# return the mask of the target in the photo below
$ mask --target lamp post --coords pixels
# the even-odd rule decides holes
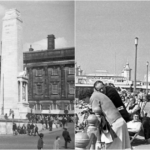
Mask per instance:
[[[134,92],[136,92],[136,81],[137,67],[137,51],[138,41],[138,37],[136,37],[135,40],[135,67],[134,80]]]
[[[146,83],[146,94],[148,94],[148,68],[149,64],[148,60],[146,64],[147,68],[146,81],[147,85]]]

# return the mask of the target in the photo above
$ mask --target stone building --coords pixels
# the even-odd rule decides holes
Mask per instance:
[[[40,114],[40,113],[47,114],[51,113],[52,114],[63,114],[64,110],[68,110],[69,115],[74,113],[74,79],[75,70],[74,65],[75,51],[74,47],[58,49],[55,49],[55,39],[54,35],[48,35],[47,40],[48,38],[48,46],[47,50],[35,51],[34,50],[31,45],[28,52],[24,52],[23,55],[24,68],[26,68],[29,79],[28,84],[28,99],[29,105],[32,110],[32,112]]]
[[[59,49],[55,49],[55,39],[54,35],[48,35],[47,39],[48,45],[48,46],[47,50],[37,51],[33,51],[35,50],[31,47],[30,47],[28,52],[24,52],[23,57],[24,63],[24,67],[26,67],[29,78],[28,85],[28,99],[30,107],[31,108],[32,108],[35,113],[37,113],[44,112],[42,113],[62,114],[65,110],[69,110],[68,112],[72,114],[74,109],[74,76],[75,72],[74,67],[74,58],[75,56],[74,51],[74,47],[68,48]]]

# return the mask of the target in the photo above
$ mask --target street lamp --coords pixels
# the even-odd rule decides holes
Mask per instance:
[[[137,51],[138,41],[138,37],[136,37],[135,40],[135,67],[134,80],[134,93],[136,90],[136,81],[137,67]]]
[[[149,62],[147,60],[146,67],[147,65],[147,70],[146,81],[147,85],[146,83],[146,94],[148,94],[148,70]]]

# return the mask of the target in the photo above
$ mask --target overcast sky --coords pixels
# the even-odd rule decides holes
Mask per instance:
[[[23,37],[24,51],[28,50],[30,44],[32,44],[34,49],[36,50],[47,49],[47,35],[50,34],[54,34],[56,38],[56,48],[73,47],[74,45],[74,2],[62,1],[0,1],[0,39],[1,41],[2,33],[2,18],[4,17],[5,11],[9,10],[10,9],[15,8],[20,11],[22,20],[23,20]]]
[[[101,1],[91,1],[81,2],[77,1],[76,4],[76,61],[86,73],[92,73],[96,70],[106,70],[110,73],[115,73],[120,74],[128,59],[129,64],[132,69],[132,80],[134,75],[135,50],[134,40],[137,36],[139,39],[138,51],[137,55],[138,57],[137,70],[137,74],[138,72],[137,79],[143,80],[144,76],[146,72],[146,61],[150,61],[150,1],[145,2],[139,1],[134,2],[128,1],[123,2],[115,1],[111,2]],[[116,62],[115,59],[115,53],[116,55]]]

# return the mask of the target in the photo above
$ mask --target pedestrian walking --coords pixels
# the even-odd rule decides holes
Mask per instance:
[[[57,136],[55,141],[54,142],[53,149],[55,150],[59,150],[60,148],[60,138],[61,137]]]
[[[45,124],[47,130],[48,128],[48,122],[47,117],[44,117],[44,120]]]
[[[53,122],[50,118],[48,122],[49,126],[49,131],[52,131],[52,126]]]
[[[65,141],[65,146],[64,146],[67,150],[67,147],[68,149],[67,144],[71,142],[71,138],[69,132],[68,133],[67,128],[64,128],[64,130],[62,134],[63,137]]]
[[[66,123],[66,119],[63,117],[61,121],[62,123],[62,127],[64,128]]]
[[[33,122],[30,126],[30,131],[32,136],[34,133],[34,125]]]
[[[39,135],[39,139],[37,145],[38,150],[41,150],[42,149],[44,144],[43,140],[44,134],[43,133],[39,133],[41,134],[37,134]]]
[[[35,125],[34,134],[35,137],[37,132],[37,136],[38,134],[38,129],[37,125]]]

